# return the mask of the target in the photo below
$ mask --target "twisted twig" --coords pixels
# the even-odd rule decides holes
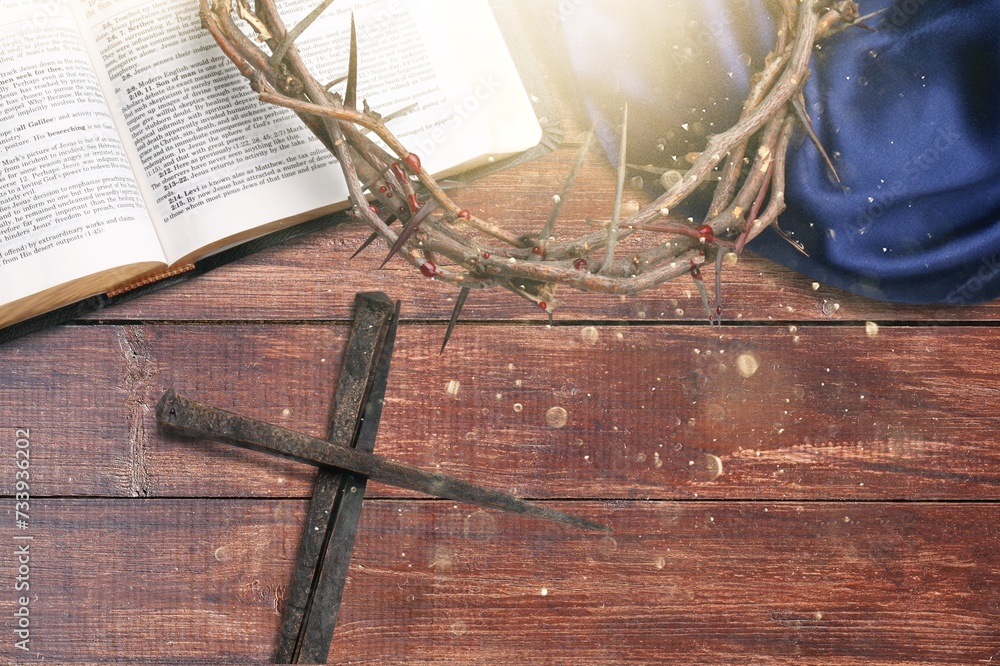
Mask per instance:
[[[470,289],[503,287],[551,311],[555,284],[603,293],[634,294],[690,272],[700,280],[697,267],[724,251],[740,252],[746,243],[776,221],[784,206],[785,155],[795,121],[804,117],[800,96],[816,41],[858,18],[856,2],[781,1],[776,46],[756,78],[737,125],[710,138],[689,169],[659,199],[625,219],[620,218],[621,187],[626,161],[621,159],[614,219],[593,232],[572,240],[554,239],[555,219],[569,190],[565,187],[540,235],[519,236],[460,207],[395,136],[376,112],[356,109],[357,54],[352,32],[351,60],[345,96],[333,95],[308,72],[293,41],[305,26],[301,24],[288,33],[272,0],[257,0],[251,17],[243,0],[235,11],[231,0],[200,0],[203,23],[264,102],[292,109],[337,157],[347,181],[353,213],[425,275],[461,287],[460,305]],[[718,180],[706,218],[698,222],[674,213],[696,189]],[[236,22],[237,16],[248,23],[270,50],[270,55],[241,32]],[[743,166],[750,145],[758,146],[748,169]],[[384,143],[388,151],[367,137],[369,131]],[[390,226],[398,219],[404,225],[399,234]],[[622,241],[632,239],[627,252]]]

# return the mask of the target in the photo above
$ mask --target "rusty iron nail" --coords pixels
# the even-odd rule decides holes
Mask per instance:
[[[321,467],[317,473],[308,516],[304,529],[294,576],[288,591],[283,626],[275,656],[275,663],[326,663],[335,630],[361,511],[367,480],[363,477],[336,469]],[[335,391],[328,440],[331,446],[346,446],[369,452],[374,450],[398,321],[399,305],[380,292],[356,294],[355,315],[343,365]]]
[[[585,530],[611,532],[610,528],[600,523],[568,514],[450,476],[429,472],[373,454],[344,447],[331,447],[326,441],[213,407],[182,396],[171,389],[160,400],[156,409],[158,423],[164,429],[197,437],[205,437],[250,449],[282,456],[313,465],[340,468],[386,484],[438,497],[520,514]]]

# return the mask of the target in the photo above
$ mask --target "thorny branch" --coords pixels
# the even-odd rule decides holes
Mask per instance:
[[[460,287],[461,293],[452,325],[470,289],[506,288],[552,313],[556,285],[609,294],[634,294],[681,276],[693,276],[712,319],[721,314],[721,297],[717,292],[712,312],[699,267],[714,260],[718,272],[723,254],[739,254],[747,243],[776,221],[784,209],[785,157],[795,123],[809,123],[801,97],[814,47],[823,37],[861,20],[854,1],[779,0],[780,18],[775,47],[756,76],[739,120],[732,128],[710,137],[689,168],[661,197],[624,220],[621,216],[626,159],[620,159],[613,220],[599,224],[598,230],[574,239],[559,239],[555,232],[556,220],[584,156],[583,152],[543,229],[538,234],[518,235],[459,206],[386,126],[386,120],[368,108],[356,109],[358,69],[356,35],[352,21],[349,69],[344,96],[331,92],[309,73],[294,43],[298,33],[330,3],[326,0],[292,31],[285,28],[273,0],[256,0],[252,9],[245,0],[200,0],[202,22],[263,101],[293,110],[338,159],[347,181],[354,214],[393,248],[386,261],[396,252],[425,275]],[[712,204],[700,223],[675,212],[698,188],[715,185]],[[250,26],[267,50],[241,32],[237,19]],[[627,120],[623,120],[622,141],[623,157]],[[398,220],[403,226],[399,233],[391,227]],[[806,135],[817,141],[809,127]]]

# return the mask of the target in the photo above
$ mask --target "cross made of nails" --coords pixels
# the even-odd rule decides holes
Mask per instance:
[[[438,473],[432,473],[373,454],[399,318],[399,305],[380,292],[357,294],[355,318],[333,404],[333,412],[328,440],[315,438],[200,403],[168,390],[157,404],[157,419],[161,428],[179,434],[207,438],[286,457],[319,467],[292,585],[289,589],[283,627],[275,657],[276,663],[325,663],[329,652],[352,553],[367,480],[371,479],[438,497],[519,513],[587,530],[610,531],[604,525],[523,500],[501,492]]]

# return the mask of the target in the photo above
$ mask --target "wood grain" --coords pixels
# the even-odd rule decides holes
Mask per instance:
[[[993,327],[881,327],[876,334],[862,326],[741,327],[460,325],[446,355],[437,354],[444,325],[400,327],[377,450],[388,457],[530,498],[909,499],[997,499],[1000,495],[996,370],[1000,365],[1000,330]],[[313,436],[323,436],[348,330],[347,325],[203,325],[89,326],[60,328],[0,349],[0,417],[32,429],[37,464],[35,492],[50,496],[309,497],[313,471],[305,466],[222,445],[168,437],[156,430],[151,407],[168,386],[198,399]],[[0,465],[13,465],[11,448],[0,452]],[[398,496],[397,492],[375,485],[378,496]],[[7,475],[0,484],[9,494],[14,479]]]
[[[829,664],[991,663],[1000,659],[1000,455],[997,445],[1000,356],[999,302],[969,307],[890,305],[847,295],[749,254],[723,273],[726,327],[709,328],[695,286],[683,279],[630,299],[562,292],[553,327],[535,306],[501,294],[472,294],[445,355],[437,354],[457,292],[395,262],[374,271],[387,248],[377,244],[350,262],[367,231],[345,223],[217,269],[209,275],[0,348],[0,495],[7,501],[2,570],[13,572],[14,428],[31,430],[31,654],[13,648],[14,577],[0,596],[0,661],[191,663],[265,663],[274,652],[314,477],[312,468],[221,445],[167,437],[154,427],[152,405],[167,387],[315,437],[325,435],[357,291],[380,290],[404,304],[378,445],[380,454],[510,492],[614,526],[613,537],[596,536],[370,484],[330,662],[363,664]],[[556,3],[529,1],[522,8],[536,19],[529,30],[567,130],[568,143],[545,158],[476,182],[457,196],[478,214],[527,230],[540,229],[588,122],[548,43],[559,33],[546,13]],[[615,175],[595,149],[566,208],[567,221],[608,215]],[[633,188],[625,205],[648,200]]]
[[[90,315],[89,320],[223,320],[342,321],[350,317],[354,292],[380,290],[403,302],[403,320],[448,320],[459,290],[427,278],[395,259],[382,270],[375,270],[388,250],[380,240],[355,259],[349,259],[369,233],[358,225],[349,224],[312,235],[220,268],[177,287]],[[879,322],[951,322],[995,319],[1000,306],[994,303],[972,306],[913,306],[875,302],[824,285],[814,289],[812,280],[747,252],[737,266],[723,270],[724,318],[738,322],[840,322],[873,320]],[[557,321],[668,322],[701,322],[707,319],[697,288],[691,280],[681,279],[629,298],[562,290],[554,314]],[[574,150],[568,148],[516,172],[508,171],[486,180],[464,194],[463,201],[476,210],[490,210],[495,218],[530,219],[529,229],[538,229],[545,221],[552,194],[560,190],[562,176],[571,166]],[[462,314],[465,321],[517,320],[546,321],[547,315],[534,305],[504,292],[472,293]],[[604,164],[592,166],[580,196],[567,205],[567,214],[581,216],[610,208],[613,175]],[[543,180],[543,186],[530,186],[537,179]],[[714,280],[711,269],[705,275]]]
[[[890,664],[908,661],[963,664],[985,662],[1000,650],[1000,546],[996,529],[983,529],[996,517],[997,504],[885,503],[584,502],[573,505],[615,525],[614,537],[588,535],[493,512],[455,508],[447,501],[366,501],[331,663],[703,664],[762,663]],[[240,500],[64,500],[44,500],[37,505],[32,548],[32,620],[37,631],[28,661],[161,660],[173,663],[268,661],[277,637],[284,594],[294,563],[298,530],[307,509],[304,501]],[[12,595],[2,596],[0,612],[10,617]],[[20,657],[6,641],[0,654]]]
[[[381,240],[352,261],[350,257],[369,234],[357,224],[348,224],[266,251],[165,292],[98,313],[100,318],[193,319],[344,319],[349,316],[354,292],[380,290],[404,301],[403,318],[447,318],[458,290],[427,279],[400,260],[391,261],[384,270],[376,270],[388,249]],[[544,223],[553,192],[560,190],[561,173],[569,170],[576,155],[568,147],[518,169],[505,171],[480,181],[461,193],[460,201],[487,219],[511,220],[524,231],[536,230]],[[469,316],[539,318],[542,314],[536,307],[512,296],[499,298],[492,292],[470,300]],[[581,176],[581,192],[599,192],[613,185],[609,168],[598,154]],[[592,211],[583,205],[596,199],[596,194],[579,198],[580,205],[567,206],[567,214],[578,218]],[[253,299],[243,298],[248,291],[259,295]],[[610,202],[600,207],[610,211]],[[542,178],[536,183],[535,172]]]

